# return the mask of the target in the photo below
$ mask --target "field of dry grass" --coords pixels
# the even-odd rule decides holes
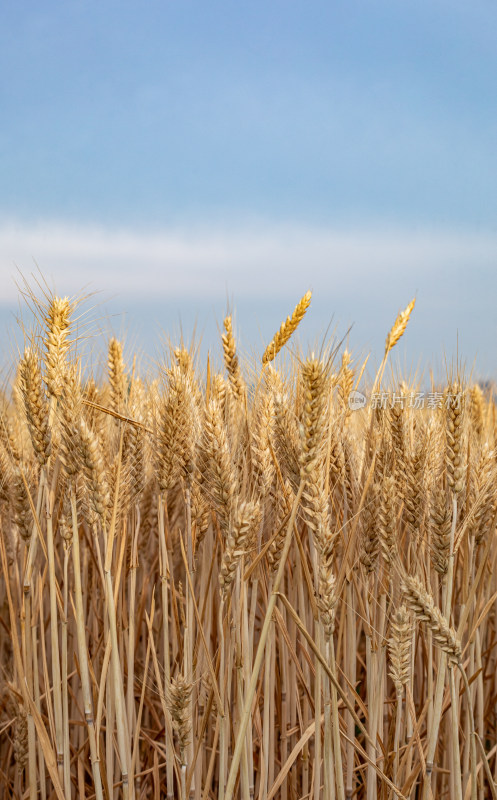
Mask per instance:
[[[7,798],[242,800],[377,800],[446,798],[480,800],[497,797],[497,491],[496,418],[494,401],[455,370],[448,383],[421,397],[418,386],[390,381],[389,354],[405,332],[415,303],[398,315],[385,343],[385,356],[372,386],[364,390],[363,367],[341,346],[325,348],[321,354],[289,359],[286,345],[311,303],[309,292],[281,326],[254,370],[239,360],[230,317],[225,318],[221,343],[225,369],[218,374],[183,347],[172,348],[155,374],[139,376],[134,364],[125,364],[121,341],[109,341],[107,375],[93,377],[74,349],[74,302],[51,296],[37,302],[41,333],[30,338],[0,409],[0,796]],[[348,397],[358,389],[370,398],[363,410],[351,411]]]

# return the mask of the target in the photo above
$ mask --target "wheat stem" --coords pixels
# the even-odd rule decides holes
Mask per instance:
[[[100,761],[95,733],[91,693],[84,619],[83,602],[81,582],[81,571],[78,524],[77,519],[76,495],[74,487],[71,487],[71,510],[73,531],[72,548],[74,579],[74,589],[76,613],[76,626],[77,632],[78,654],[81,672],[81,679],[83,694],[85,719],[88,730],[88,735],[90,750],[90,757],[95,789],[96,800],[103,800],[103,794],[100,769]]]
[[[237,773],[244,744],[244,738],[250,715],[252,703],[256,688],[259,672],[261,666],[272,617],[280,584],[281,584],[291,543],[291,536],[298,508],[305,484],[301,481],[292,509],[278,571],[275,578],[272,592],[269,599],[252,672],[250,683],[247,689],[240,725],[236,741],[226,787],[225,800],[232,800]]]

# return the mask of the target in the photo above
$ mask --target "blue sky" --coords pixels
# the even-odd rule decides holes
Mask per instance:
[[[497,375],[493,353],[497,330],[493,312],[497,261],[497,105],[495,101],[497,6],[490,0],[326,0],[254,0],[247,2],[220,0],[86,0],[4,3],[0,33],[0,285],[5,307],[15,299],[15,268],[29,275],[35,264],[59,293],[73,293],[85,286],[102,292],[112,311],[125,313],[130,331],[136,322],[145,351],[150,349],[151,329],[197,320],[209,340],[230,298],[235,304],[248,351],[275,327],[310,285],[315,294],[309,337],[322,333],[332,316],[340,334],[353,322],[353,344],[380,353],[385,333],[398,310],[417,294],[417,321],[402,357],[424,365],[456,349],[470,362],[476,357],[480,373]]]

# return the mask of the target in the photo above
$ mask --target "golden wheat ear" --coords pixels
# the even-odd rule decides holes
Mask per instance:
[[[291,316],[284,321],[266,348],[262,357],[262,362],[264,366],[272,361],[282,348],[288,341],[298,327],[311,303],[312,292],[308,291],[301,299],[295,308]]]
[[[402,312],[399,313],[386,339],[385,346],[385,357],[397,343],[403,335],[405,331],[416,302],[415,297]]]
[[[230,383],[234,396],[238,398],[242,398],[245,391],[245,385],[242,374],[237,353],[236,352],[236,346],[232,326],[232,318],[229,314],[224,321],[225,332],[222,336],[222,342],[225,366],[228,373]]]
[[[404,575],[401,584],[405,602],[419,621],[425,622],[432,633],[434,642],[445,652],[451,661],[458,663],[462,652],[461,643],[455,631],[450,625],[447,619],[435,604],[433,598],[425,588],[419,579],[415,576]]]
[[[45,381],[49,395],[59,398],[62,392],[63,377],[66,367],[65,363],[66,355],[71,343],[69,339],[71,328],[71,314],[75,305],[66,297],[62,298],[55,296],[50,301],[44,321],[46,330],[44,342],[45,346]]]
[[[226,597],[228,590],[234,579],[237,567],[243,556],[249,553],[258,530],[261,519],[261,512],[259,504],[251,501],[241,501],[236,507],[233,517],[233,521],[228,534],[222,560],[220,574],[220,584],[223,597]]]
[[[394,613],[391,623],[391,636],[388,642],[388,648],[390,660],[390,675],[396,687],[396,691],[399,693],[409,680],[411,669],[412,621],[410,613],[405,605],[401,605],[399,609]]]
[[[305,480],[313,471],[319,458],[323,455],[326,438],[327,408],[327,403],[329,396],[329,377],[323,363],[312,357],[307,359],[302,367],[301,377],[304,399],[304,409],[302,422],[303,430],[300,470],[301,478]]]
[[[110,410],[118,413],[122,412],[125,404],[126,390],[126,379],[125,366],[123,356],[123,348],[121,343],[115,338],[111,338],[109,342],[108,353],[108,370],[110,393]]]
[[[49,425],[49,410],[46,396],[43,387],[41,371],[37,354],[32,349],[27,349],[20,363],[19,372],[19,383],[28,427],[34,452],[41,466],[47,463],[51,450],[51,439]]]

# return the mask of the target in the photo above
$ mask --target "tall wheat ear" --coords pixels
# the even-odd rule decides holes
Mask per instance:
[[[399,313],[392,327],[387,336],[385,344],[385,356],[389,353],[403,335],[405,331],[416,302],[414,298],[404,310]]]
[[[310,304],[312,296],[312,292],[308,291],[301,299],[295,308],[291,316],[287,317],[273,337],[271,341],[266,348],[262,357],[262,362],[264,366],[272,361],[294,333],[302,320]]]
[[[111,338],[109,342],[108,353],[108,370],[110,393],[110,409],[115,412],[122,413],[124,408],[126,393],[126,385],[127,381],[123,356],[123,348],[121,342],[115,338]]]
[[[49,301],[44,320],[45,330],[44,344],[45,348],[45,381],[49,395],[57,398],[61,396],[63,383],[63,378],[66,367],[66,355],[71,344],[69,337],[71,330],[71,315],[76,304],[70,301],[68,297],[53,296]]]
[[[446,435],[446,454],[447,482],[455,496],[464,489],[465,465],[465,456],[463,439],[465,416],[464,412],[465,398],[461,385],[457,382],[453,382],[448,388],[445,405],[446,411],[445,429]]]
[[[236,346],[232,326],[232,318],[229,314],[224,321],[225,332],[222,336],[222,342],[225,366],[228,373],[230,383],[234,396],[240,399],[244,396],[245,390],[245,384],[242,374],[237,353],[236,352]]]

